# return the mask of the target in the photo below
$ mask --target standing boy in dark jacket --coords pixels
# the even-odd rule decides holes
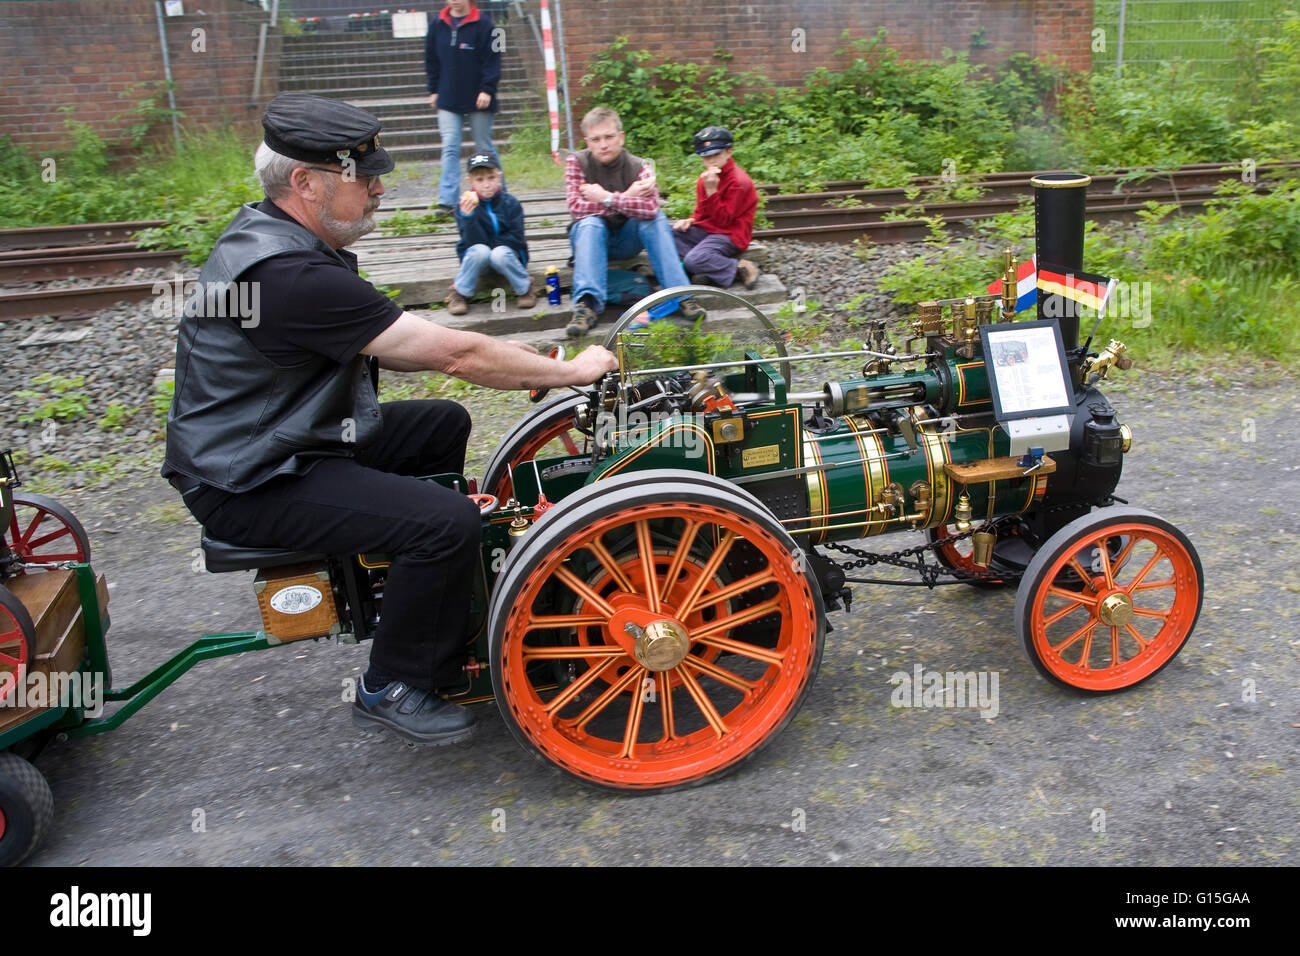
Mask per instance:
[[[460,315],[468,311],[467,297],[474,295],[482,270],[489,266],[506,278],[518,296],[518,307],[527,309],[536,306],[536,295],[531,278],[525,268],[528,261],[528,249],[525,237],[522,207],[518,200],[503,190],[501,172],[494,158],[486,154],[476,154],[467,161],[467,168],[472,189],[462,194],[458,208],[457,221],[461,239],[457,245],[457,253],[461,260],[461,268],[449,291],[447,302],[449,314]]]
[[[490,18],[482,14],[471,0],[450,0],[429,28],[426,39],[425,61],[430,105],[437,113],[442,152],[442,170],[438,194],[438,207],[450,215],[456,202],[463,126],[468,116],[476,153],[488,153],[500,165],[499,157],[492,143],[493,114],[498,110],[497,89],[501,71],[502,37]]]

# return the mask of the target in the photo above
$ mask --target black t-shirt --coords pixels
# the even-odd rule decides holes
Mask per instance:
[[[258,282],[259,323],[251,328],[240,322],[242,331],[253,345],[278,366],[292,367],[310,359],[312,354],[323,355],[341,364],[351,361],[361,349],[394,323],[403,310],[357,274],[357,256],[345,250],[335,250],[347,264],[347,269],[323,252],[311,250],[283,253],[253,265],[240,276],[241,282]],[[283,220],[295,221],[269,199],[258,204],[258,210]]]

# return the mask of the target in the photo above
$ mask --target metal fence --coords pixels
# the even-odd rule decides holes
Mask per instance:
[[[1210,82],[1235,82],[1241,80],[1239,65],[1249,56],[1256,41],[1270,36],[1281,14],[1300,5],[1300,0],[1098,0],[1094,8],[1093,72],[1111,71],[1120,76],[1151,70],[1173,60],[1187,63],[1195,75]]]

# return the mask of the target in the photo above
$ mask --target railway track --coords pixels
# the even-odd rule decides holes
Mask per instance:
[[[935,218],[953,234],[965,234],[978,221],[1016,210],[1031,195],[1030,172],[1012,171],[947,182],[938,177],[915,177],[908,187],[881,189],[852,181],[825,183],[823,191],[789,195],[770,185],[757,187],[766,195],[765,212],[772,226],[755,232],[755,238],[849,243],[862,237],[883,245],[926,239]],[[0,285],[116,275],[138,267],[154,268],[182,256],[182,250],[144,251],[129,241],[137,230],[162,225],[161,220],[0,230]],[[1094,176],[1088,192],[1088,218],[1099,221],[1132,220],[1147,202],[1168,203],[1188,213],[1204,208],[1221,181],[1240,177],[1241,167],[1227,164],[1197,164],[1166,171],[1135,169]],[[119,302],[146,300],[155,288],[152,282],[129,282],[67,289],[45,289],[0,293],[0,320],[49,315],[70,317],[94,312]],[[531,240],[556,240],[565,238],[562,194],[533,197],[524,207]],[[1300,171],[1300,161],[1259,164],[1255,171],[1261,181],[1270,173]],[[972,186],[981,191],[978,200],[951,202],[953,185]],[[398,203],[386,211],[420,211],[428,205]],[[449,240],[455,232],[440,233]]]

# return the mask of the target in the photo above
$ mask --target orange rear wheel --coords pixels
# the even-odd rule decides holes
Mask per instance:
[[[1050,538],[1027,568],[1016,601],[1016,619],[1023,647],[1039,672],[1055,683],[1090,692],[1106,692],[1131,687],[1152,676],[1171,661],[1185,643],[1199,615],[1203,596],[1203,572],[1195,548],[1177,528],[1150,512],[1135,508],[1100,509],[1067,525]]]
[[[715,478],[645,482],[643,473],[586,487],[546,517],[503,571],[492,617],[493,679],[499,706],[514,736],[543,759],[591,784],[631,791],[662,790],[701,783],[733,768],[759,751],[795,714],[816,674],[825,635],[814,578],[802,568],[799,549],[757,502]]]
[[[579,454],[588,439],[575,425],[575,413],[588,401],[582,395],[566,394],[538,406],[505,436],[489,461],[479,488],[480,492],[495,495],[502,506],[514,494],[510,469],[519,468],[535,458]]]

